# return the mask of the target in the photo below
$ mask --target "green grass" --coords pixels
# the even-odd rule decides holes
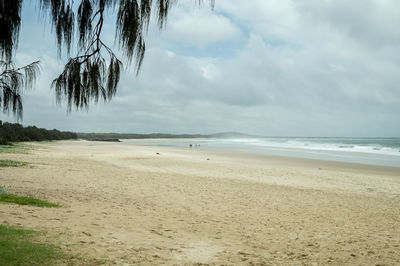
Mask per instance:
[[[20,167],[27,166],[28,164],[27,162],[17,161],[5,159],[0,159],[0,167]]]
[[[25,196],[20,196],[12,194],[7,193],[3,193],[1,194],[0,195],[0,203],[13,203],[21,205],[28,205],[40,207],[61,207],[60,205],[53,203],[34,198]]]
[[[40,207],[61,207],[60,205],[53,203],[34,198],[30,197],[24,196],[15,195],[10,193],[2,186],[0,186],[0,203],[13,203],[21,205],[28,205]]]
[[[66,257],[64,253],[57,247],[49,244],[38,243],[35,240],[35,236],[39,235],[39,232],[1,225],[0,226],[0,265],[57,265],[59,261]]]
[[[0,186],[0,195],[7,193],[8,193],[6,189],[2,186]]]
[[[14,145],[0,145],[0,153],[8,153],[15,149]]]
[[[29,151],[33,149],[31,145],[23,144],[14,144],[12,145],[0,145],[0,153],[10,153],[21,154],[25,154],[29,153]]]

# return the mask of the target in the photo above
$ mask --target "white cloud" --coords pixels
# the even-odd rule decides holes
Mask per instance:
[[[224,42],[240,37],[240,30],[227,18],[222,15],[218,15],[210,10],[200,9],[189,11],[185,9],[178,9],[176,11],[172,11],[168,23],[166,34],[167,37],[174,41],[197,47],[204,48],[214,43],[220,42]]]

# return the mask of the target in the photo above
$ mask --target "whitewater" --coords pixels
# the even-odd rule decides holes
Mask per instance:
[[[123,140],[127,143],[142,145],[170,146],[183,147],[188,148],[190,144],[193,144],[193,148],[196,148],[195,144],[199,144],[201,149],[223,150],[254,153],[280,156],[306,158],[366,164],[392,166],[400,167],[400,138],[315,138],[293,137],[271,137],[267,138],[225,138],[181,139],[157,139],[135,140]]]

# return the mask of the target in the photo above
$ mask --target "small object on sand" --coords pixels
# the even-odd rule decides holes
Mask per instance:
[[[210,160],[210,158],[207,158],[207,160]]]
[[[157,152],[156,154],[159,155],[161,154]]]

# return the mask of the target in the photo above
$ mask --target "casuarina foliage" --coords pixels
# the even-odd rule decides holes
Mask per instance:
[[[70,56],[74,42],[74,37],[77,36],[76,49],[77,53],[67,61],[63,71],[52,83],[58,103],[66,101],[69,112],[73,107],[79,109],[88,108],[91,102],[96,103],[100,100],[108,101],[115,95],[123,65],[109,45],[102,38],[105,16],[108,10],[117,12],[115,27],[115,41],[124,54],[128,64],[134,61],[137,74],[143,61],[146,48],[144,37],[150,22],[151,15],[155,13],[158,26],[161,30],[166,23],[169,10],[177,1],[171,0],[38,0],[39,10],[43,14],[42,18],[49,17],[52,25],[52,31],[56,38],[59,58],[64,50]],[[6,66],[11,66],[13,54],[17,48],[21,19],[21,11],[23,4],[23,0],[0,0],[0,58]],[[12,87],[7,79],[2,79],[7,76],[0,76],[3,93],[1,109],[7,113],[10,109],[18,118],[22,118],[22,105],[21,96],[22,84],[26,87],[32,87],[39,70],[37,61],[18,70],[15,74],[28,71],[32,75],[23,76],[24,82],[16,83],[17,87]],[[7,73],[16,69],[4,68]],[[14,91],[13,97],[7,97]],[[210,0],[212,7],[215,1]],[[199,5],[202,0],[198,0]]]

